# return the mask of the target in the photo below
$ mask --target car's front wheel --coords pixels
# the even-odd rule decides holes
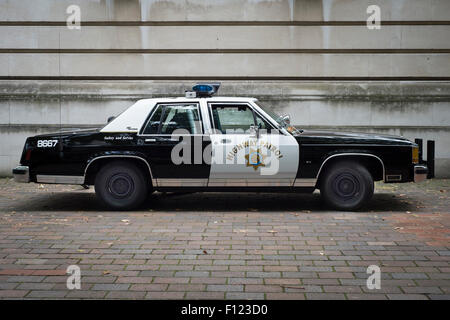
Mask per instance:
[[[357,162],[349,161],[342,161],[336,163],[327,169],[324,176],[321,180],[320,191],[323,198],[327,204],[336,209],[341,210],[357,210],[368,202],[372,197],[374,190],[374,184],[372,176],[366,168]]]
[[[95,192],[100,201],[108,207],[114,210],[130,210],[136,208],[143,203],[149,192],[149,188],[147,180],[138,167],[131,163],[123,161],[114,161],[104,166],[98,173],[95,180]]]

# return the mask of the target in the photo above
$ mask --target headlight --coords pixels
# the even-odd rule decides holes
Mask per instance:
[[[412,163],[414,164],[418,164],[419,162],[419,147],[417,146],[413,147],[412,148]]]

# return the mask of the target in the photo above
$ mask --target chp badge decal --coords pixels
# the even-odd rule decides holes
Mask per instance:
[[[260,167],[265,167],[267,163],[264,162],[272,153],[276,159],[281,159],[283,156],[278,148],[273,144],[267,141],[261,141],[249,140],[242,143],[235,145],[227,155],[227,160],[231,161],[234,160],[237,154],[240,150],[245,149],[246,152],[245,157],[246,167],[252,167],[256,171]],[[270,152],[270,154],[263,154],[263,148]]]
[[[264,160],[267,156],[262,154],[259,148],[255,150],[250,148],[249,153],[245,155],[246,162],[246,166],[248,167],[252,166],[253,167],[255,171],[261,166],[265,167]]]

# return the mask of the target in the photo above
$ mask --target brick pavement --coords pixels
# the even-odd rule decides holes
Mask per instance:
[[[8,179],[0,179],[0,298],[58,299],[62,298],[115,299],[413,299],[450,299],[450,180],[436,180],[418,184],[392,185],[378,184],[375,196],[366,212],[332,212],[323,207],[317,194],[159,194],[153,195],[144,208],[133,212],[106,212],[95,201],[93,189],[85,190],[78,186],[55,186],[31,184],[17,184]],[[378,265],[382,271],[381,289],[369,290],[366,286],[368,265]],[[66,269],[70,264],[81,267],[81,290],[68,290]]]

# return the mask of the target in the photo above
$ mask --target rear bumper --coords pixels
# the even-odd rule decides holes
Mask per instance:
[[[30,182],[29,169],[29,167],[27,166],[18,166],[12,170],[15,182],[26,183]]]
[[[414,168],[414,182],[418,183],[419,182],[423,181],[427,178],[428,170],[427,166],[423,165],[415,165]]]

